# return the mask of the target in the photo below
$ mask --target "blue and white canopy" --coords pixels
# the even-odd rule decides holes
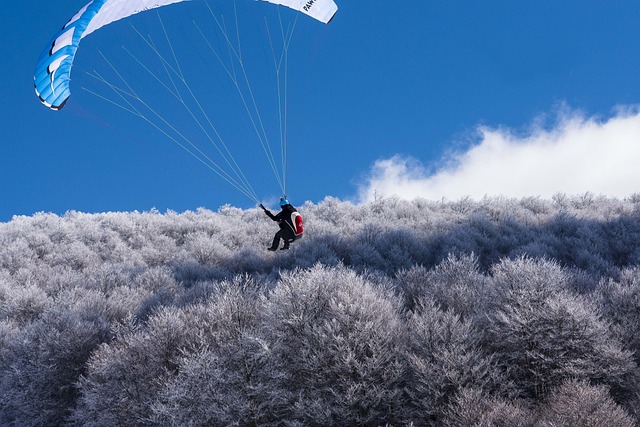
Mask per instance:
[[[39,59],[36,66],[34,77],[35,92],[44,105],[54,110],[59,110],[64,106],[70,95],[69,83],[71,69],[76,52],[81,39],[102,27],[108,24],[146,10],[181,2],[187,0],[93,0],[85,6],[65,24],[63,28],[56,33]],[[261,0],[272,3],[286,6],[306,14],[324,23],[328,23],[336,12],[337,7],[333,0]]]

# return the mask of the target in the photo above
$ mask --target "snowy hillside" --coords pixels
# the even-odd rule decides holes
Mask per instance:
[[[513,426],[635,426],[640,418],[640,195],[623,201],[584,195],[578,197],[466,200],[452,202],[402,201],[388,197],[362,206],[329,198],[320,203],[298,206],[306,221],[305,237],[286,251],[266,251],[277,226],[258,209],[222,208],[218,211],[84,214],[72,211],[63,216],[44,213],[0,223],[0,425],[33,426],[73,425],[90,426],[278,425]]]

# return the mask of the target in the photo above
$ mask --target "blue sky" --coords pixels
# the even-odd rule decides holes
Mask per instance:
[[[322,200],[325,196],[364,201],[376,194],[397,194],[403,197],[456,198],[468,195],[548,196],[558,191],[602,193],[622,197],[636,191],[640,158],[640,81],[640,5],[635,1],[549,0],[536,1],[364,2],[360,0],[337,0],[340,10],[328,26],[300,17],[297,22],[289,58],[288,100],[289,124],[287,191],[294,204]],[[40,104],[32,89],[35,62],[52,35],[87,2],[83,0],[1,2],[0,17],[4,34],[0,87],[4,105],[0,120],[3,138],[0,147],[0,221],[37,212],[162,210],[215,209],[227,203],[245,208],[255,205],[147,123],[81,88],[97,89],[102,85],[86,73],[110,71],[101,54],[132,76],[127,81],[137,89],[150,91],[150,101],[171,108],[170,95],[161,100],[146,74],[123,51],[122,45],[143,61],[153,62],[153,54],[131,27],[148,35],[159,30],[157,12],[147,12],[104,28],[82,40],[72,74],[72,97],[63,111],[51,112]],[[200,46],[186,42],[193,27],[192,19],[203,19],[201,0],[162,8],[159,13],[184,65],[228,143],[244,163],[242,167],[259,198],[272,206],[280,192],[258,143],[252,138],[250,127],[229,83]],[[238,0],[243,50],[268,64],[263,15],[273,20],[273,5]],[[273,90],[273,78],[257,66],[250,71],[257,95]],[[230,20],[228,6],[232,1],[219,0],[211,6]],[[182,127],[190,129],[184,114],[167,112]],[[274,115],[267,107],[264,119]],[[103,96],[111,94],[102,86]]]

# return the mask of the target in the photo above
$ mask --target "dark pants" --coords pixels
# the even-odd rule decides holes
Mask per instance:
[[[275,234],[271,248],[276,250],[279,246],[281,239],[284,240],[284,244],[283,248],[289,248],[290,243],[295,240],[295,235],[292,230],[288,227],[282,228]]]

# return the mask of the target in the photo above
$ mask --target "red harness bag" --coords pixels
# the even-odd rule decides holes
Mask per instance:
[[[294,225],[294,233],[296,237],[301,237],[303,233],[304,229],[304,222],[302,216],[297,212],[293,212],[292,215],[292,221]]]

